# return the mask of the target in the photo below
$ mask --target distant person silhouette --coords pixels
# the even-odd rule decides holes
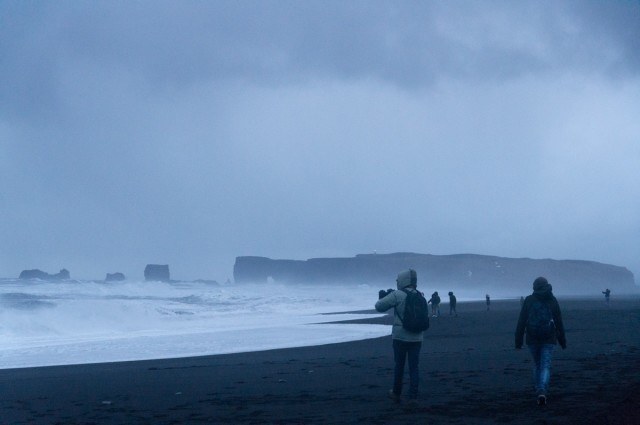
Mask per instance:
[[[558,342],[562,348],[566,349],[566,338],[560,308],[557,300],[552,293],[552,287],[544,277],[537,277],[533,284],[533,293],[526,297],[520,313],[515,333],[515,349],[521,349],[523,345],[523,339],[526,330],[526,342],[534,361],[534,383],[536,391],[538,405],[545,405],[547,401],[547,393],[550,377],[550,371],[553,349]]]
[[[451,315],[455,315],[457,318],[456,304],[457,306],[457,300],[453,292],[451,291],[448,293],[449,297],[449,308],[450,312],[448,313]]]
[[[491,303],[489,294],[486,294],[486,308],[488,312],[490,309],[490,303]]]
[[[606,290],[602,292],[605,296],[605,301],[607,306],[609,306],[610,302],[610,295],[611,291],[607,288]]]
[[[432,312],[432,317],[438,317],[440,314],[439,306],[441,301],[441,299],[439,296],[437,291],[435,291],[428,302],[429,303],[431,304]]]

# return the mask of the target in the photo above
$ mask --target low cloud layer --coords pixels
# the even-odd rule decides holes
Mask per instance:
[[[37,267],[51,272],[67,266],[75,277],[102,278],[106,272],[120,271],[139,279],[146,263],[169,263],[174,277],[227,279],[236,255],[262,255],[278,258],[349,256],[363,252],[410,251],[439,254],[468,252],[516,257],[589,259],[625,266],[640,274],[640,167],[640,45],[640,5],[633,2],[485,2],[230,2],[193,2],[82,3],[70,2],[3,2],[0,6],[0,132],[0,232],[4,240],[0,254],[0,276],[17,276],[21,269]]]

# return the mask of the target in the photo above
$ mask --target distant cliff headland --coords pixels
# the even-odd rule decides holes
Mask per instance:
[[[390,254],[361,254],[348,258],[316,258],[305,260],[276,260],[264,257],[248,256],[237,257],[234,266],[234,279],[236,283],[251,282],[266,282],[271,279],[277,282],[298,283],[346,283],[375,285],[386,288],[395,286],[395,278],[398,272],[411,267],[417,271],[419,285],[428,290],[433,289],[443,291],[458,290],[498,291],[504,294],[521,294],[530,292],[533,280],[538,276],[547,276],[556,294],[598,294],[606,288],[618,293],[637,293],[639,289],[635,284],[633,273],[623,267],[590,261],[517,258],[509,258],[471,254],[441,255],[410,253],[394,253]]]

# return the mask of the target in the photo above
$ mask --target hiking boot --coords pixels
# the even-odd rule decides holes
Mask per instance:
[[[400,395],[396,394],[392,389],[390,391],[389,389],[388,397],[396,403],[400,403]]]
[[[537,405],[540,406],[545,406],[547,403],[547,399],[545,395],[543,394],[539,395],[538,394],[537,401]]]

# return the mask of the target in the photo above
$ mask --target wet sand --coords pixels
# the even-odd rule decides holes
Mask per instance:
[[[391,384],[393,363],[390,337],[338,344],[227,355],[161,360],[52,367],[0,370],[0,424],[384,424],[615,424],[640,425],[640,297],[623,301],[613,299],[609,309],[602,300],[560,300],[567,333],[568,350],[557,349],[554,356],[548,406],[536,407],[531,376],[531,360],[527,350],[515,350],[513,336],[519,310],[519,301],[493,301],[489,313],[483,303],[458,303],[459,317],[449,317],[447,304],[443,304],[442,317],[432,319],[431,329],[427,331],[420,360],[421,387],[420,402],[416,408],[395,404],[386,397]],[[367,322],[390,323],[392,317],[386,316]]]

